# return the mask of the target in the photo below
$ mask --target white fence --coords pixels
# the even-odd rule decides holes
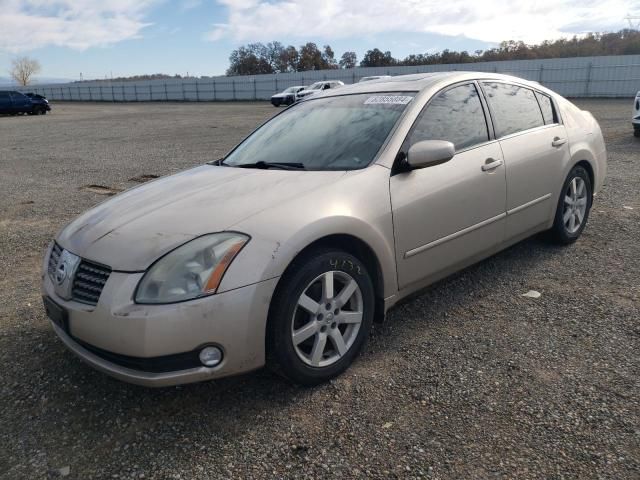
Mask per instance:
[[[347,83],[354,83],[364,76],[375,75],[396,75],[453,70],[460,71],[474,71],[504,73],[539,82],[566,97],[632,97],[640,88],[640,55],[582,57],[551,59],[490,62],[459,64],[392,67],[379,67],[313,71],[252,76],[216,77],[197,79],[176,79],[122,82],[100,81],[51,85],[38,85],[21,90],[39,93],[53,100],[78,101],[133,102],[148,101],[212,101],[257,100],[269,99],[271,95],[293,85],[307,85],[320,80],[341,80]]]

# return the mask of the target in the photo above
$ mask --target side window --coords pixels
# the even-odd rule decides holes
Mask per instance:
[[[497,137],[502,137],[514,133],[538,127],[544,125],[544,121],[540,107],[532,90],[514,85],[502,83],[487,82],[483,84],[493,116]]]
[[[547,95],[542,94],[538,92],[535,92],[535,95],[538,100],[543,115],[544,121],[546,125],[558,123],[557,116],[556,116],[552,101]]]
[[[453,143],[457,151],[485,142],[489,139],[486,121],[481,102],[474,84],[467,84],[449,89],[433,98],[421,113],[408,137],[408,145],[425,140],[445,140]]]

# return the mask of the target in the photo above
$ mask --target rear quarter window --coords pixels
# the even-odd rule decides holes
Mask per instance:
[[[545,124],[548,125],[553,124],[558,122],[557,116],[551,98],[546,95],[542,94],[538,92],[535,92],[535,95],[538,100],[543,116]]]

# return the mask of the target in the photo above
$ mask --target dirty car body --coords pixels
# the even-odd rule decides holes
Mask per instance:
[[[563,243],[574,242],[584,227],[594,194],[601,188],[606,171],[606,152],[599,126],[591,115],[540,85],[510,76],[454,72],[406,76],[332,89],[302,101],[266,122],[221,160],[144,184],[118,195],[78,217],[58,233],[43,261],[42,291],[53,328],[66,346],[91,366],[122,380],[149,386],[175,385],[243,373],[272,363],[289,378],[304,384],[316,384],[344,371],[366,339],[372,319],[378,319],[401,298],[537,232],[549,230]]]

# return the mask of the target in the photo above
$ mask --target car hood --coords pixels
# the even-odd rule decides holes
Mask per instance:
[[[277,93],[279,94],[275,94],[270,98],[281,98],[293,95],[293,93]]]
[[[106,201],[76,218],[59,233],[57,240],[61,246],[82,257],[103,264],[120,271],[143,271],[162,255],[193,238],[204,234],[232,229],[233,225],[282,202],[292,201],[340,178],[345,172],[333,172],[249,169],[204,165],[133,188]]]

